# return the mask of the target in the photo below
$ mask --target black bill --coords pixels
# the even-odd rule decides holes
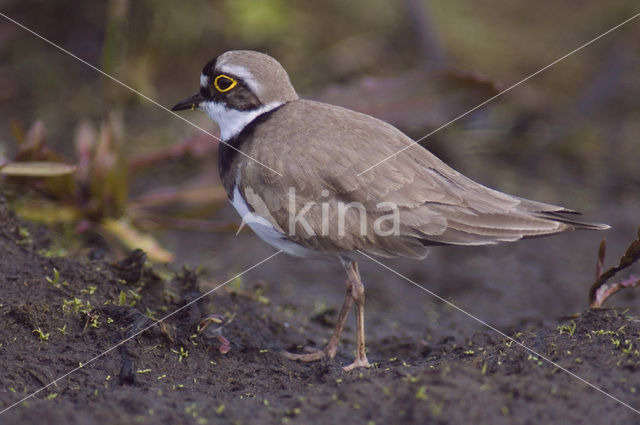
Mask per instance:
[[[174,105],[171,109],[173,111],[178,111],[190,109],[193,110],[199,107],[200,103],[203,99],[199,92],[181,101]]]

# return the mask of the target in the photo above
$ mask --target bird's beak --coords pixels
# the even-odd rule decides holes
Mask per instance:
[[[179,111],[189,109],[194,110],[198,108],[203,99],[199,92],[181,101],[174,105],[171,109],[173,111]]]

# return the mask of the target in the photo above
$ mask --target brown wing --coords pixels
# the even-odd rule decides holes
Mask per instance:
[[[289,232],[292,239],[304,246],[328,252],[362,250],[376,255],[422,257],[426,254],[426,246],[437,244],[482,245],[556,233],[577,228],[604,228],[600,225],[577,222],[566,216],[575,213],[561,207],[523,199],[490,189],[467,178],[449,167],[428,151],[418,146],[412,147],[360,176],[357,174],[409,144],[413,141],[391,125],[366,115],[316,102],[300,100],[285,105],[267,121],[256,128],[247,153],[281,172],[282,178],[250,160],[241,169],[242,182],[253,182],[251,192],[260,197],[270,214],[274,225]],[[394,229],[395,212],[390,205],[397,205],[398,226]],[[261,140],[270,140],[269,150],[260,145]],[[289,131],[292,121],[300,131]],[[292,223],[291,217],[305,218]]]

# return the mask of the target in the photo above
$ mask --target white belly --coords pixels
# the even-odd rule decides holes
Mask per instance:
[[[304,247],[286,238],[286,235],[274,227],[268,220],[263,217],[258,215],[250,210],[248,205],[238,189],[237,179],[236,184],[233,190],[232,197],[232,204],[243,220],[243,224],[247,224],[259,237],[270,245],[291,255],[299,257],[307,257],[318,256],[319,253]]]

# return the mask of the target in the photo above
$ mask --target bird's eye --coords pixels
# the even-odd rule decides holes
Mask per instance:
[[[237,81],[230,77],[222,74],[217,76],[214,80],[214,86],[219,92],[223,93],[229,91],[237,85]]]

